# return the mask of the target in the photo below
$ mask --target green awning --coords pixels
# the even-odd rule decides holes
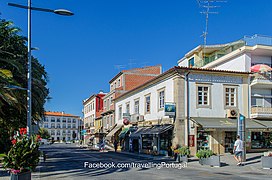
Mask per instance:
[[[236,129],[237,127],[237,119],[223,118],[218,118],[196,117],[192,117],[191,120],[201,127],[204,128],[224,129]],[[246,128],[249,129],[263,129],[267,127],[261,123],[255,121],[257,120],[248,119],[246,119]]]
[[[272,128],[272,120],[253,120],[256,121],[258,123],[263,125],[267,128]]]
[[[129,131],[129,128],[125,128],[120,132],[119,137],[119,139],[123,139],[128,131]]]

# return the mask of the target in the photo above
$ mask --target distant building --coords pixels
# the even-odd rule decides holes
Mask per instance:
[[[49,112],[45,112],[45,116],[44,120],[39,123],[40,127],[44,128],[48,130],[53,140],[58,141],[64,141],[79,140],[80,138],[80,133],[79,128],[81,124],[81,120],[79,116],[76,116],[71,114],[67,114],[63,112],[53,112],[47,111]]]
[[[121,126],[116,126],[115,116],[114,111],[115,113],[114,99],[117,98],[124,93],[131,90],[135,88],[156,77],[162,73],[162,69],[161,65],[156,65],[158,66],[151,66],[140,68],[136,68],[128,70],[124,70],[119,73],[109,81],[110,87],[110,91],[108,94],[104,96],[103,111],[101,114],[103,119],[102,118],[103,124],[103,132],[107,132],[108,133],[106,137],[107,140],[112,142],[117,138],[116,133],[121,130]]]
[[[84,129],[86,132],[84,136],[84,144],[91,143],[89,142],[96,144],[100,142],[99,138],[95,138],[95,134],[99,134],[102,127],[102,120],[101,114],[103,107],[103,99],[102,99],[106,94],[101,91],[97,94],[94,94],[90,96],[90,97],[83,101],[83,113]]]

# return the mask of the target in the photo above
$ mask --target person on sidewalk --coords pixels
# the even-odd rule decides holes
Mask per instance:
[[[237,140],[235,142],[233,151],[234,153],[234,159],[238,162],[237,165],[238,166],[242,165],[242,160],[243,146],[243,142],[244,141],[240,140],[240,135],[237,135],[236,139],[237,137]]]
[[[116,139],[114,142],[114,146],[115,152],[117,152],[118,142]]]

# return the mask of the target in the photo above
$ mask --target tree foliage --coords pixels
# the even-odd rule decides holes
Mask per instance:
[[[14,27],[12,22],[0,18],[0,140],[0,146],[7,146],[6,139],[1,138],[7,135],[2,133],[7,131],[11,133],[20,127],[26,127],[27,107],[27,91],[23,90],[7,88],[10,86],[18,86],[23,88],[27,88],[27,58],[28,56],[26,43],[28,39],[20,35],[19,36],[20,28]],[[49,91],[47,87],[47,74],[43,65],[40,64],[37,58],[32,57],[32,121],[38,121],[43,118],[44,112],[44,105],[48,97]]]
[[[43,128],[40,128],[38,133],[41,137],[41,138],[45,139],[49,139],[51,137],[50,134],[47,129]]]

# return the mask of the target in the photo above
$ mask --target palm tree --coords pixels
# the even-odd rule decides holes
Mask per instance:
[[[17,129],[20,127],[26,127],[27,97],[27,92],[23,90],[6,88],[9,85],[13,85],[25,88],[27,87],[27,48],[26,44],[27,40],[25,37],[18,35],[18,32],[21,32],[19,28],[14,27],[12,22],[0,19],[0,137],[3,136],[3,132],[7,132],[5,130],[11,133],[13,129]],[[47,74],[44,66],[40,64],[37,58],[32,57],[32,117],[33,117],[32,121],[38,121],[42,119],[44,112],[44,105],[49,94],[49,90],[46,86],[48,81]],[[1,141],[0,146],[2,147]]]

